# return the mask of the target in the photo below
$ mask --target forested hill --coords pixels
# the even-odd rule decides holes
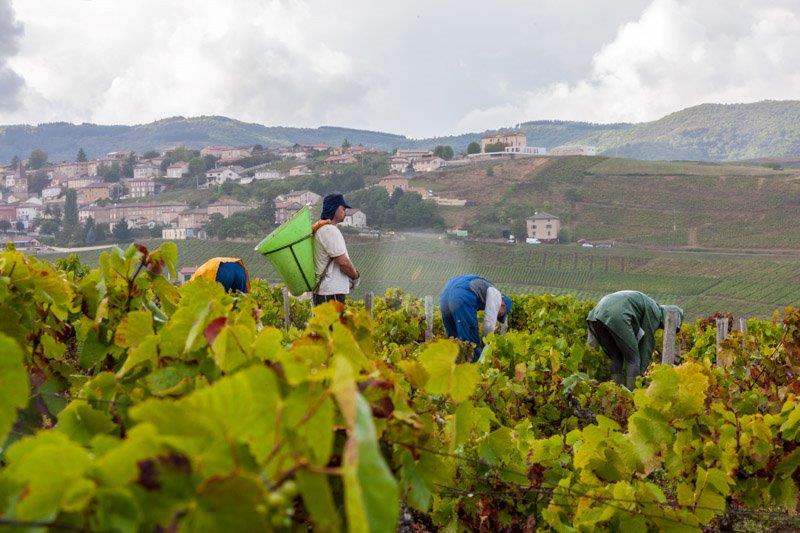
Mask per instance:
[[[698,160],[713,161],[800,156],[800,101],[765,101],[749,104],[705,104],[681,110],[655,121],[635,124],[594,124],[585,122],[543,121],[524,122],[516,126],[527,133],[529,145],[551,148],[561,144],[578,143],[597,145],[600,153],[649,160]],[[25,158],[35,147],[45,150],[52,161],[71,160],[82,146],[90,158],[120,149],[131,149],[141,153],[150,149],[162,149],[182,145],[192,148],[213,144],[238,146],[260,144],[265,146],[288,145],[296,143],[322,143],[339,146],[344,140],[390,151],[400,147],[433,147],[439,144],[448,144],[458,151],[480,138],[481,133],[467,133],[455,136],[414,139],[390,133],[336,127],[302,128],[260,125],[218,116],[174,117],[136,126],[54,123],[37,125],[0,126],[0,162],[6,162],[16,155]]]
[[[705,104],[678,111],[656,121],[631,125],[627,127],[596,132],[584,137],[585,142],[597,145],[600,151],[610,155],[640,159],[704,160],[709,161],[738,160],[772,157],[800,156],[800,101],[764,101],[750,104]]]

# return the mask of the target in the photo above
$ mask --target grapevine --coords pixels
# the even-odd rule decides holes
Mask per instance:
[[[218,284],[200,279],[176,288],[177,248],[168,243],[153,251],[141,245],[104,252],[93,270],[71,259],[54,265],[9,248],[0,253],[0,457],[0,520],[5,524],[85,530],[287,530],[306,526],[321,530],[393,531],[403,514],[447,530],[704,529],[742,518],[792,525],[797,508],[800,425],[797,376],[800,371],[800,310],[788,308],[770,320],[749,320],[747,333],[733,332],[717,353],[713,321],[684,325],[678,338],[683,352],[679,366],[653,365],[632,392],[608,382],[608,362],[602,353],[586,345],[585,315],[594,304],[567,296],[516,296],[508,333],[489,336],[479,364],[464,363],[469,346],[443,338],[440,316],[434,320],[434,339],[425,341],[424,304],[398,289],[375,299],[371,317],[360,303],[323,305],[312,310],[307,301],[291,300],[291,326],[284,330],[282,289],[256,279],[250,295],[227,295]]]

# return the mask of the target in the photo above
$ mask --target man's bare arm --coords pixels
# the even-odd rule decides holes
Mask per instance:
[[[331,259],[338,265],[342,272],[353,280],[357,279],[360,275],[346,254],[340,255]]]

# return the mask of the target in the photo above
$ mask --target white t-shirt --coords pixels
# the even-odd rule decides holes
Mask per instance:
[[[330,224],[320,227],[315,234],[315,264],[317,280],[319,279],[331,259],[343,255],[349,256],[347,252],[345,241],[341,232],[335,225]],[[337,263],[331,261],[324,278],[320,284],[317,291],[318,295],[349,294],[350,290],[350,278],[342,272]]]

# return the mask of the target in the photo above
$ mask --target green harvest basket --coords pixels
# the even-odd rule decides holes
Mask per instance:
[[[273,265],[293,296],[297,296],[305,292],[314,290],[315,284],[315,274],[314,245],[310,209],[306,206],[292,216],[266,237],[254,249],[265,256]]]

